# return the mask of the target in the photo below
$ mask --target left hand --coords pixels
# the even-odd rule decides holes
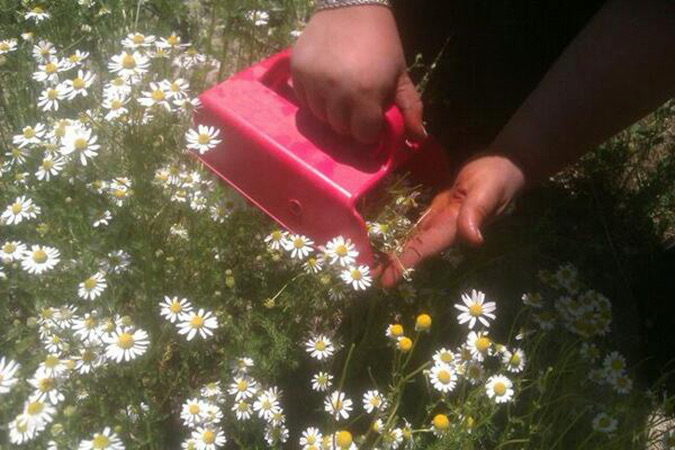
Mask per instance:
[[[413,267],[430,257],[438,254],[460,239],[472,245],[479,245],[483,243],[483,237],[480,230],[486,221],[501,214],[525,185],[525,177],[522,170],[507,157],[496,155],[486,155],[467,162],[459,172],[452,187],[437,194],[430,206],[416,225],[412,236],[405,245],[401,255],[391,255],[390,260],[381,270],[381,281],[383,288],[391,287],[399,281],[405,270]]]

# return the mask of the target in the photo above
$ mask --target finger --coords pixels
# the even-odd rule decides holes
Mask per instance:
[[[293,79],[292,86],[299,106],[302,107],[307,108],[309,107],[305,91],[304,86],[301,80],[298,76],[294,76]]]
[[[426,139],[427,133],[423,124],[423,105],[421,98],[407,72],[403,72],[399,78],[396,92],[395,101],[402,113],[408,137],[414,141],[421,142]]]
[[[327,122],[326,105],[325,100],[322,95],[317,92],[317,91],[305,86],[305,96],[307,104],[310,110],[315,117],[321,121]]]
[[[383,269],[381,282],[384,287],[390,287],[397,283],[403,275],[404,271],[414,267],[430,257],[440,253],[455,241],[456,231],[456,219],[459,206],[450,206],[435,213],[418,226],[417,230],[406,243],[400,257],[393,256],[390,263]]]
[[[494,215],[497,209],[499,202],[499,196],[491,189],[485,188],[483,189],[474,189],[468,192],[465,200],[462,205],[457,219],[458,237],[472,245],[481,245],[484,240],[481,232],[481,228],[484,224],[486,220]]]
[[[360,142],[367,144],[371,144],[378,141],[383,125],[384,120],[382,107],[374,103],[364,103],[357,106],[352,112],[350,120],[350,132],[353,137]]]
[[[326,109],[326,113],[328,122],[335,132],[344,135],[348,135],[350,132],[349,108],[350,104],[346,97],[338,97],[328,102]]]

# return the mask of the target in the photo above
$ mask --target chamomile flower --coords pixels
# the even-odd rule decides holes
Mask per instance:
[[[490,339],[487,332],[477,332],[471,331],[468,336],[466,343],[470,351],[473,358],[478,361],[483,361],[485,356],[491,354],[492,341]]]
[[[326,372],[321,371],[312,376],[312,390],[319,392],[325,392],[332,387],[333,375]]]
[[[303,431],[299,441],[299,443],[303,450],[319,450],[323,440],[323,436],[319,429],[314,427],[310,427]]]
[[[351,285],[354,290],[365,290],[372,285],[372,277],[370,276],[369,267],[365,265],[361,265],[357,267],[353,266],[341,272],[341,278],[346,284]]]
[[[109,427],[105,427],[101,433],[94,433],[91,440],[85,440],[80,443],[78,450],[124,450],[125,446],[119,437]]]
[[[363,406],[365,411],[369,414],[376,410],[380,411],[386,409],[388,405],[385,398],[379,391],[375,390],[369,390],[364,394],[363,399]]]
[[[104,97],[102,104],[103,108],[108,110],[107,114],[104,116],[105,120],[110,121],[115,120],[127,114],[128,110],[125,106],[129,101],[124,95],[120,94],[112,94]]]
[[[89,56],[89,52],[82,51],[78,50],[76,50],[76,51],[67,57],[68,61],[75,66],[80,66]]]
[[[206,409],[207,403],[197,398],[187,400],[182,406],[181,412],[180,416],[185,426],[194,427],[204,422],[206,418],[207,408]]]
[[[107,283],[105,276],[102,272],[98,272],[85,280],[78,285],[78,296],[83,299],[88,300],[93,300],[97,298],[104,292],[107,287]]]
[[[611,373],[607,378],[607,382],[614,388],[617,393],[622,394],[628,394],[632,390],[633,384],[632,380],[624,373]]]
[[[39,428],[33,424],[29,426],[28,420],[28,416],[22,413],[8,424],[10,442],[13,444],[20,445],[32,440],[36,437],[39,432],[43,430],[46,425],[46,423],[41,424]]]
[[[39,6],[35,6],[27,12],[24,16],[26,20],[31,20],[36,24],[41,22],[49,18],[50,18],[50,14],[43,9],[43,8]]]
[[[512,400],[514,394],[513,385],[510,379],[502,375],[495,375],[488,378],[485,387],[486,393],[488,397],[497,403],[504,403]]]
[[[45,134],[45,127],[42,123],[38,123],[34,126],[27,126],[23,128],[21,134],[13,136],[13,144],[17,145],[20,149],[30,145],[37,145],[42,143],[42,139]]]
[[[149,47],[156,41],[156,37],[151,35],[144,35],[140,33],[131,33],[122,41],[122,45],[127,48],[134,50],[142,48]]]
[[[57,51],[52,43],[44,40],[40,40],[37,44],[33,46],[32,53],[33,58],[39,63],[44,63],[52,59],[56,55]]]
[[[288,237],[288,233],[280,230],[275,230],[267,236],[264,241],[267,243],[269,249],[274,251],[279,250],[283,247],[285,247]]]
[[[198,312],[191,312],[183,314],[180,318],[181,322],[178,324],[179,334],[187,335],[186,337],[188,341],[192,340],[197,335],[198,335],[205,339],[213,335],[213,330],[218,329],[218,323],[217,318],[210,312],[200,308]]]
[[[138,103],[147,108],[157,107],[165,109],[170,112],[171,110],[171,105],[168,101],[168,97],[162,84],[151,82],[149,86],[150,90],[142,92],[142,96],[138,99]]]
[[[526,357],[524,351],[521,349],[514,349],[512,352],[507,349],[502,353],[502,363],[505,367],[507,371],[514,373],[518,373],[523,371],[525,367],[526,363]]]
[[[119,76],[106,83],[103,91],[104,97],[108,97],[119,96],[126,98],[130,95],[132,90],[132,86],[130,80],[124,78]]]
[[[28,380],[28,383],[35,389],[29,400],[32,401],[44,401],[56,405],[65,399],[64,394],[59,389],[59,379],[57,376],[48,374],[44,369],[38,369],[32,378]]]
[[[441,364],[452,365],[455,358],[454,353],[450,350],[445,348],[441,348],[441,349],[435,352],[433,356],[433,361],[437,364]]]
[[[242,420],[246,420],[250,419],[253,413],[253,409],[251,405],[246,401],[242,400],[235,403],[231,409],[235,414],[236,419],[241,421]]]
[[[603,362],[603,366],[609,377],[615,374],[623,374],[626,369],[626,362],[625,358],[618,352],[614,351],[606,356]]]
[[[173,81],[168,80],[164,80],[160,83],[165,93],[167,98],[172,99],[181,99],[187,97],[189,89],[189,84],[184,78],[178,78]]]
[[[257,382],[252,378],[245,375],[234,377],[233,381],[230,385],[228,391],[229,395],[234,395],[236,401],[248,399],[253,397],[257,390]]]
[[[160,48],[170,49],[175,50],[189,46],[189,44],[185,44],[181,43],[181,37],[174,32],[166,38],[161,38],[156,42],[156,46]]]
[[[88,71],[78,70],[77,76],[71,80],[67,80],[63,83],[65,88],[66,94],[68,99],[71,100],[78,96],[87,97],[88,93],[87,89],[91,87],[95,78],[94,74]]]
[[[618,422],[617,420],[606,413],[601,411],[592,421],[592,426],[595,431],[608,434],[612,434],[617,430]]]
[[[199,125],[197,130],[191,129],[186,133],[187,148],[197,151],[199,154],[203,154],[217,146],[222,141],[218,138],[220,134],[220,130],[211,126]]]
[[[59,82],[59,73],[69,70],[72,66],[68,61],[56,58],[52,58],[44,64],[38,65],[38,71],[33,73],[33,79],[44,84],[55,84]]]
[[[290,235],[284,242],[284,249],[290,253],[292,258],[296,258],[301,260],[307,257],[313,249],[313,242],[308,238],[304,236],[298,235]]]
[[[44,400],[30,399],[24,403],[22,416],[28,428],[35,428],[41,431],[47,424],[51,423],[56,412],[55,408],[50,404]]]
[[[5,40],[0,40],[0,55],[7,54],[7,53],[15,51],[17,48],[17,40],[15,39],[7,39]]]
[[[432,430],[434,434],[438,437],[443,436],[448,431],[450,426],[450,422],[448,416],[444,414],[436,414],[432,420]]]
[[[81,374],[88,374],[94,369],[101,366],[106,362],[99,346],[91,346],[81,348],[78,355],[74,357],[75,363],[75,370]]]
[[[594,363],[600,356],[600,351],[596,344],[594,343],[583,342],[579,351],[579,352],[582,357]]]
[[[206,384],[202,387],[199,394],[208,399],[216,401],[224,401],[223,392],[221,388],[221,384],[218,380],[214,382],[211,382]]]
[[[226,441],[226,437],[223,431],[219,428],[210,425],[205,427],[199,427],[191,433],[191,437],[196,441],[196,450],[214,450],[225,445]]]
[[[336,420],[345,419],[345,420],[349,418],[353,403],[350,399],[346,397],[344,393],[336,391],[329,396],[327,396],[324,402],[324,409]]]
[[[259,418],[270,421],[274,415],[281,412],[281,408],[278,400],[274,395],[270,395],[267,391],[265,391],[257,397],[253,404],[253,408],[258,414]]]
[[[5,163],[4,169],[10,168],[14,166],[18,166],[24,164],[28,155],[26,148],[12,147],[10,151],[6,152],[5,155],[8,159]]]
[[[101,211],[95,211],[92,222],[92,227],[97,228],[103,227],[108,225],[112,219],[112,213],[108,210]]]
[[[403,326],[397,323],[393,324],[388,325],[385,331],[385,336],[390,339],[395,341],[397,340],[404,335],[404,330]]]
[[[461,375],[472,385],[476,385],[482,382],[484,372],[484,368],[480,362],[472,361],[468,361],[462,365],[458,366],[458,372]],[[459,372],[460,368],[462,372]]]
[[[330,260],[331,264],[338,264],[344,267],[352,266],[356,260],[356,258],[359,254],[354,245],[349,239],[345,240],[342,236],[338,236],[330,241],[326,244],[325,253]]]
[[[52,269],[60,262],[60,251],[52,247],[37,245],[32,245],[30,250],[26,251],[22,260],[21,261],[22,268],[26,271],[32,274],[40,274]]]
[[[234,374],[240,375],[244,375],[248,373],[250,368],[254,366],[254,362],[252,358],[247,357],[239,357],[234,360],[231,364],[231,369]]]
[[[543,298],[541,294],[537,292],[530,292],[523,294],[522,299],[523,303],[528,306],[535,308],[540,308],[544,306]]]
[[[60,151],[62,154],[67,155],[74,153],[76,157],[79,157],[80,162],[83,166],[87,166],[87,160],[97,156],[100,146],[97,142],[97,137],[92,134],[92,130],[84,127],[85,126],[73,126],[68,129],[63,139]]]
[[[59,107],[59,102],[66,98],[67,94],[66,89],[63,84],[58,84],[51,87],[48,87],[43,91],[38,99],[38,107],[47,112],[50,111],[58,111]]]
[[[331,340],[327,337],[323,335],[319,335],[309,339],[305,344],[306,350],[310,355],[312,357],[320,361],[329,358],[334,354],[335,348]]]
[[[44,359],[38,366],[38,370],[48,376],[56,378],[62,375],[67,369],[65,361],[60,358],[58,354],[48,354]]]
[[[19,241],[6,241],[0,248],[0,261],[6,264],[9,264],[14,261],[20,261],[24,254],[26,250],[26,245]]]
[[[160,315],[170,322],[174,323],[181,318],[179,317],[183,314],[192,312],[193,308],[188,299],[175,296],[173,297],[165,296],[163,301],[160,304],[161,308]]]
[[[63,168],[65,163],[64,158],[57,156],[47,155],[42,161],[37,172],[35,174],[36,178],[41,181],[49,181],[52,176],[56,176]]]
[[[109,70],[125,80],[129,80],[131,83],[135,83],[143,75],[148,72],[149,58],[138,52],[129,52],[125,51],[112,57],[108,65]]]
[[[16,377],[16,373],[21,366],[13,360],[8,360],[3,356],[0,360],[0,395],[9,393],[14,385],[18,382],[18,378]]]
[[[107,344],[106,349],[106,357],[117,362],[132,360],[144,354],[147,350],[149,343],[148,334],[142,329],[134,329],[126,327],[122,327],[103,337],[103,341]]]
[[[432,387],[442,393],[446,393],[451,392],[455,388],[457,380],[457,376],[454,370],[450,365],[444,364],[437,364],[432,367],[429,377]]]
[[[312,256],[307,259],[303,264],[303,268],[307,274],[314,274],[318,273],[322,270],[323,262],[322,258],[318,257],[314,257]]]
[[[474,327],[477,321],[478,321],[488,328],[490,324],[487,319],[495,320],[495,315],[493,313],[496,308],[496,304],[493,302],[484,302],[485,298],[485,294],[483,292],[472,290],[470,295],[466,293],[462,295],[462,300],[465,305],[455,304],[454,307],[462,312],[457,317],[459,323],[463,324],[467,322],[470,329]]]
[[[191,98],[189,97],[174,97],[171,102],[181,111],[187,113],[191,113],[200,109],[202,106],[201,102],[198,97]]]

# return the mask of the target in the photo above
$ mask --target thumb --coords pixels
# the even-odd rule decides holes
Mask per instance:
[[[404,71],[400,76],[398,82],[395,99],[395,104],[398,106],[402,113],[407,133],[412,140],[419,142],[424,141],[428,136],[423,124],[423,105],[420,96],[407,72]]]
[[[460,209],[457,221],[457,236],[470,244],[477,246],[482,244],[484,240],[481,232],[481,228],[486,220],[492,216],[497,208],[497,200],[496,195],[488,191],[478,191],[474,190],[469,192]]]

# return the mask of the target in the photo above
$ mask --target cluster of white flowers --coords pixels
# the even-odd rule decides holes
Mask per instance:
[[[164,300],[160,304],[161,309],[160,314],[171,323],[176,325],[179,334],[186,335],[186,339],[190,341],[196,336],[206,339],[213,336],[214,332],[218,327],[218,320],[211,312],[201,308],[195,311],[188,299],[184,298],[165,296]]]
[[[34,372],[26,381],[32,388],[32,392],[25,401],[22,412],[9,424],[10,441],[14,444],[21,444],[33,440],[42,433],[53,420],[59,405],[63,403],[69,390],[68,384],[76,373],[84,376],[112,363],[120,363],[133,360],[144,354],[149,346],[149,337],[145,331],[134,326],[130,318],[117,316],[105,318],[96,310],[79,315],[77,306],[66,304],[58,308],[46,307],[41,310],[38,320],[38,335],[43,345],[44,357]],[[124,448],[119,438],[107,428],[101,433],[95,434],[91,440],[82,441],[78,448]],[[3,357],[0,361],[0,394],[7,393],[18,381],[16,374],[18,365],[12,361],[6,362]],[[91,447],[91,442],[102,442],[105,439],[109,446],[99,447]]]
[[[329,270],[335,272],[344,283],[356,291],[368,289],[374,283],[368,265],[357,265],[357,258],[359,254],[351,240],[339,236],[332,239],[323,246],[315,247],[315,243],[307,237],[278,230],[275,230],[265,238],[269,251],[275,251],[284,250],[289,253],[290,257],[303,262],[303,269],[309,274],[315,274]],[[342,292],[338,288],[330,293],[337,299],[343,297]]]

